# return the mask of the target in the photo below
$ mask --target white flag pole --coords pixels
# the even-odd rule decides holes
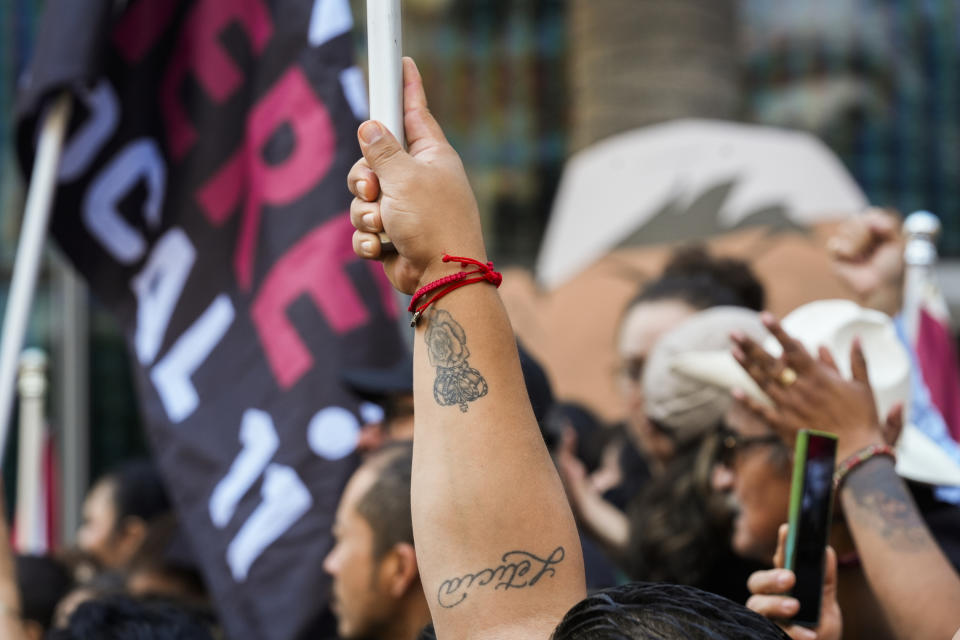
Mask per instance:
[[[47,390],[46,370],[47,357],[40,349],[26,349],[21,356],[18,386],[20,397],[20,405],[18,467],[14,549],[23,554],[42,554],[48,552],[46,541],[47,536],[41,478],[43,471],[45,420],[44,404]]]
[[[53,101],[43,123],[27,198],[10,290],[0,340],[0,466],[2,462],[9,431],[19,358],[25,335],[41,260],[56,183],[58,166],[72,105],[70,94],[64,92]]]
[[[916,344],[920,311],[932,283],[932,271],[937,262],[936,240],[941,228],[939,219],[934,215],[926,211],[918,211],[907,216],[902,227],[906,240],[904,253],[905,267],[903,306],[903,315],[906,332],[911,344]]]
[[[367,0],[367,28],[368,72],[370,107],[370,119],[382,122],[406,149],[403,121],[402,33],[402,21],[401,0]],[[380,234],[382,243],[389,245],[389,238],[384,234]]]
[[[370,117],[383,123],[404,146],[405,144],[403,120],[402,37],[402,23],[401,0],[367,0],[367,31],[369,78]]]

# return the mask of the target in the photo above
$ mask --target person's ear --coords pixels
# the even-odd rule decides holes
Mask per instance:
[[[392,597],[399,599],[407,593],[412,585],[420,578],[414,546],[408,543],[402,542],[394,545],[389,552],[384,564],[388,568],[387,587]]]

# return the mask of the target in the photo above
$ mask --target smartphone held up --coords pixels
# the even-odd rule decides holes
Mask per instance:
[[[831,527],[834,487],[833,481],[836,457],[837,437],[831,434],[809,430],[800,430],[796,442],[789,514],[789,530],[786,543],[785,568],[792,570],[796,576],[796,583],[791,595],[799,601],[800,607],[792,622],[809,627],[816,627],[819,623],[825,566],[825,554]]]

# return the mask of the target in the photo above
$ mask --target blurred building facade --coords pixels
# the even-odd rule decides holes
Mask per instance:
[[[418,58],[433,109],[464,161],[480,201],[492,256],[502,264],[533,264],[565,158],[573,152],[614,133],[672,117],[691,116],[734,119],[807,130],[817,133],[838,153],[874,203],[907,212],[924,207],[942,216],[944,231],[942,254],[960,259],[960,6],[955,0],[670,0],[405,0],[405,52]],[[81,409],[91,426],[90,471],[94,474],[143,445],[122,337],[96,303],[64,306],[63,270],[52,257],[47,263],[28,342],[50,350],[56,385],[57,356],[71,325],[85,335],[89,402]],[[3,0],[0,11],[0,303],[9,282],[22,202],[22,182],[13,158],[12,127],[16,79],[26,66],[43,2],[39,0]],[[356,14],[358,55],[364,63],[364,0],[350,0]],[[64,420],[68,401],[55,401],[50,412],[53,423]]]
[[[838,153],[874,204],[893,207],[905,213],[926,208],[940,215],[945,231],[940,247],[943,255],[960,256],[960,23],[960,4],[953,0],[808,0],[772,3],[764,0],[741,0],[740,45],[746,120],[813,131]]]

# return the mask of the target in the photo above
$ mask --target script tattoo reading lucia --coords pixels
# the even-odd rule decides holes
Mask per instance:
[[[542,558],[529,552],[517,550],[508,552],[503,555],[499,566],[485,569],[453,578],[446,579],[440,584],[437,594],[438,603],[445,608],[454,608],[468,598],[469,593],[492,584],[494,590],[508,591],[512,589],[521,589],[535,586],[544,577],[553,577],[556,572],[555,566],[564,561],[565,553],[563,546],[558,546],[548,557]]]
[[[442,406],[458,405],[462,413],[468,411],[468,403],[486,395],[488,391],[488,384],[479,371],[470,367],[467,361],[470,353],[466,345],[466,334],[461,325],[455,321],[449,312],[437,308],[430,319],[430,323],[426,331],[425,340],[431,365],[437,368],[437,375],[434,386],[434,396],[437,403]]]

